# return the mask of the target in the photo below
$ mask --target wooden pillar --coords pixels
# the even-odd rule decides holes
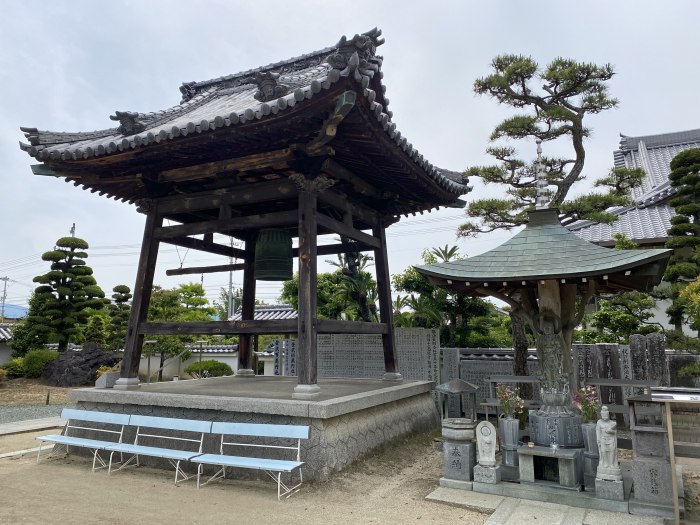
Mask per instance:
[[[381,219],[373,229],[373,235],[380,240],[380,247],[374,250],[378,297],[379,301],[380,321],[387,324],[388,331],[382,335],[383,350],[385,367],[384,379],[391,380],[401,380],[402,376],[399,372],[396,351],[396,344],[395,329],[393,321],[393,311],[391,295],[391,289],[386,242],[385,225]]]
[[[254,271],[256,235],[252,234],[245,240],[245,260],[246,264],[243,275],[243,283],[241,317],[242,321],[254,319],[255,300],[256,290],[256,283]],[[255,373],[252,368],[253,361],[252,357],[253,347],[252,343],[253,337],[251,334],[240,334],[239,338],[238,369],[235,375],[240,376],[253,377]]]
[[[128,326],[125,351],[121,366],[120,377],[114,385],[115,389],[127,390],[137,388],[139,384],[138,374],[143,342],[143,335],[139,333],[140,324],[146,321],[148,309],[150,301],[159,246],[159,241],[154,238],[154,230],[162,226],[163,220],[158,211],[157,201],[152,201],[147,214],[140,256],[133,293],[132,309]]]
[[[294,390],[293,397],[299,399],[307,399],[316,397],[320,391],[317,381],[317,300],[316,295],[317,273],[317,224],[316,213],[317,197],[315,191],[309,191],[308,187],[299,190],[299,218],[298,222],[299,236],[299,271],[298,314],[297,369],[298,383]]]

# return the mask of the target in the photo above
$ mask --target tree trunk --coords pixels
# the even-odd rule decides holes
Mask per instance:
[[[160,354],[160,360],[158,377],[158,381],[162,383],[163,377],[163,370],[165,358],[165,353],[161,351]]]
[[[514,352],[513,373],[515,375],[525,376],[529,375],[527,361],[529,344],[524,319],[517,313],[512,311],[510,312],[512,332],[512,339]],[[520,391],[523,398],[532,399],[532,385],[528,384],[523,384]]]

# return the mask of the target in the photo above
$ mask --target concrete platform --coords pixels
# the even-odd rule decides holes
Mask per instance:
[[[142,385],[136,390],[120,390],[87,388],[72,391],[68,396],[81,409],[213,421],[310,425],[310,438],[302,443],[301,459],[305,462],[304,479],[323,481],[333,472],[339,471],[377,448],[414,433],[430,432],[439,426],[440,416],[431,391],[433,384],[429,381],[392,381],[365,379],[325,378],[319,380],[321,394],[313,400],[292,399],[292,395],[297,382],[296,378],[255,376],[250,378],[233,376]],[[205,452],[218,452],[218,440],[212,435],[205,443]],[[143,458],[144,465],[170,467],[155,458]],[[131,439],[132,435],[125,435],[125,441]]]
[[[427,496],[427,500],[467,508],[481,512],[492,514],[484,525],[524,525],[529,524],[548,525],[663,525],[665,520],[658,518],[592,509],[588,509],[548,502],[534,501],[519,498],[440,487]]]

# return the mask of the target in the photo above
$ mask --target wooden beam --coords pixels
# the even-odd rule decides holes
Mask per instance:
[[[329,320],[324,319],[317,320],[318,333],[370,334],[386,334],[389,329],[386,323],[378,323],[355,321]]]
[[[379,239],[363,232],[355,229],[341,222],[322,214],[318,214],[317,219],[318,225],[327,228],[334,232],[345,236],[374,248],[379,248],[381,244]]]
[[[144,335],[188,335],[245,334],[284,334],[297,332],[297,319],[275,320],[255,321],[251,320],[239,321],[213,321],[191,322],[152,322],[142,323],[139,328],[139,334]]]
[[[356,192],[366,196],[377,199],[381,199],[382,197],[381,193],[373,186],[356,175],[332,159],[326,159],[321,166],[321,172],[325,173],[337,179],[350,183]]]
[[[297,388],[308,389],[313,389],[317,388],[317,264],[317,211],[316,192],[301,190],[299,194],[298,217],[299,241],[299,267],[298,310],[297,369],[298,383]]]
[[[166,270],[166,275],[169,276],[180,275],[195,274],[212,273],[244,270],[246,267],[246,263],[241,263],[237,264],[232,264],[213,266],[194,267],[174,269]]]
[[[387,326],[387,331],[382,334],[383,351],[385,368],[385,373],[394,375],[399,373],[396,351],[396,343],[395,330],[393,322],[393,307],[391,293],[391,281],[389,272],[388,257],[384,224],[381,223],[373,228],[373,234],[380,242],[380,247],[376,248],[374,252],[375,256],[375,264],[377,288],[379,302],[380,320]]]
[[[224,220],[215,220],[161,227],[156,229],[155,234],[156,238],[160,240],[171,239],[201,234],[212,233],[226,233],[233,230],[251,230],[269,227],[281,227],[296,226],[297,214],[296,210],[291,210],[287,211],[277,212],[267,214],[255,215]]]
[[[158,178],[159,182],[174,182],[192,180],[214,175],[221,172],[242,171],[280,165],[284,165],[286,162],[295,160],[296,156],[292,150],[288,148],[284,149],[217,161],[199,164],[191,166],[167,170],[160,172]]]
[[[163,220],[157,209],[157,203],[153,203],[153,207],[147,214],[140,256],[136,274],[136,279],[130,317],[128,324],[124,355],[122,361],[120,372],[120,379],[135,379],[138,384],[138,374],[143,342],[143,335],[140,329],[146,319],[151,296],[159,246],[159,242],[154,238],[153,233],[156,228],[161,225]]]
[[[336,209],[342,213],[351,213],[353,217],[363,221],[369,224],[377,224],[381,216],[376,211],[359,203],[352,201],[344,194],[329,188],[318,194],[318,200]]]
[[[253,231],[246,237],[245,244],[245,255],[246,269],[244,269],[241,312],[241,321],[254,320],[254,315],[256,288],[255,270],[254,265],[255,261],[256,241]],[[239,348],[237,364],[237,375],[256,375],[252,369],[253,345],[253,339],[251,335],[247,334],[241,334],[239,341]]]
[[[202,240],[189,237],[183,237],[175,239],[163,239],[162,242],[168,244],[174,245],[214,254],[243,259],[245,255],[244,251],[240,249],[216,243],[206,243]]]
[[[167,197],[160,199],[159,204],[162,213],[166,215],[213,209],[219,209],[223,206],[237,206],[255,204],[282,199],[295,199],[298,192],[296,185],[287,179],[242,185],[236,187]]]

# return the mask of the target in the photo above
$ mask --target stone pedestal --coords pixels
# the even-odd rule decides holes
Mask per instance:
[[[501,481],[501,470],[499,466],[493,467],[484,467],[480,465],[476,465],[473,470],[474,474],[474,481],[477,482],[489,484],[495,484]]]
[[[459,481],[473,481],[473,476],[472,472],[476,463],[476,445],[472,442],[467,443],[453,442],[444,442],[443,448],[444,454],[444,478]]]
[[[662,462],[650,460],[636,459],[632,464],[632,472],[634,492],[634,500],[642,502],[673,506],[672,491],[672,480],[670,464]]]
[[[596,435],[596,423],[585,423],[581,426],[584,443],[584,481],[585,489],[591,491],[595,491],[595,481],[599,460],[598,449]]]
[[[102,374],[95,382],[95,388],[105,389],[108,388],[113,388],[120,376],[120,371],[107,371]]]
[[[603,480],[599,478],[595,478],[595,487],[596,497],[603,499],[617,501],[624,501],[624,488],[622,480],[618,481]]]
[[[502,464],[506,466],[514,467],[518,466],[518,453],[517,455],[519,432],[519,420],[511,417],[509,418],[503,418],[499,419],[499,430],[501,445]]]
[[[550,447],[542,447],[538,446],[532,447],[523,446],[518,449],[519,455],[519,474],[521,483],[554,483],[563,488],[580,491],[583,484],[583,449],[557,449]],[[545,462],[556,464],[553,480],[541,475],[542,466]]]

